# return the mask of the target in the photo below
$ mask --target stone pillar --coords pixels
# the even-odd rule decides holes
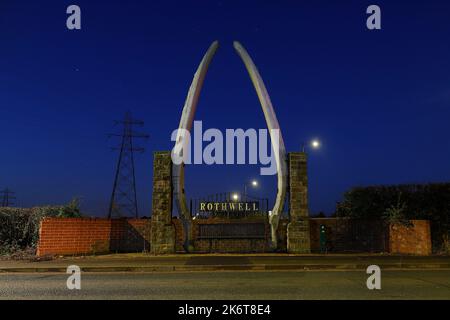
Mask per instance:
[[[287,228],[287,250],[291,253],[310,253],[310,230],[309,223],[308,200],[307,155],[303,152],[292,152],[288,154],[289,178],[289,206],[290,222]]]
[[[170,151],[164,151],[160,152],[154,152],[153,177],[153,190],[152,207],[151,230],[151,253],[156,254],[166,254],[175,252],[175,228],[172,222],[172,164]]]

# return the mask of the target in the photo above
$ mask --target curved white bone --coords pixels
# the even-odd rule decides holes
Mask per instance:
[[[236,50],[243,61],[249,74],[254,86],[264,113],[265,119],[270,133],[273,152],[275,152],[275,157],[277,168],[277,175],[278,187],[276,201],[269,217],[269,221],[271,226],[272,246],[276,248],[277,244],[276,229],[277,231],[279,219],[283,209],[286,192],[287,178],[286,152],[279,124],[267,90],[261,77],[254,63],[245,49],[239,42],[234,41],[233,45]],[[274,135],[274,130],[278,130],[278,135]]]
[[[174,148],[175,152],[180,152],[188,147],[188,138],[187,131],[190,131],[192,126],[197,105],[202,86],[210,63],[219,45],[218,41],[214,41],[210,46],[203,58],[194,76],[184,105],[176,139],[176,145],[181,143],[184,148]],[[172,175],[173,191],[176,205],[179,213],[184,221],[186,236],[186,243],[191,239],[190,229],[188,226],[191,215],[187,205],[184,187],[184,164],[172,164]],[[178,157],[182,156],[178,153]]]

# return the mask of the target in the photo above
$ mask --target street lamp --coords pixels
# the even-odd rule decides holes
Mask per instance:
[[[321,142],[317,139],[313,139],[313,141],[312,139],[308,145],[313,149],[319,149],[321,146]],[[304,141],[302,144],[302,152],[304,153],[306,148],[306,144]]]
[[[237,193],[233,193],[232,195],[232,199],[235,201],[237,201],[239,199],[239,195]]]
[[[247,188],[248,184],[246,182],[244,185],[244,200],[246,203],[247,199]],[[251,182],[251,186],[255,188],[258,187],[259,184],[257,180],[252,180]]]
[[[314,140],[312,140],[311,143],[311,147],[315,149],[321,148],[320,147],[320,141],[316,139]]]

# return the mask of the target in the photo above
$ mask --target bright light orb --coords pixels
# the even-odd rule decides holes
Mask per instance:
[[[258,181],[254,180],[252,182],[252,186],[257,187],[258,185]]]
[[[235,194],[232,195],[232,199],[234,200],[238,200],[239,199],[239,195],[235,193]]]
[[[317,149],[320,147],[320,141],[316,140],[313,140],[311,143],[312,148]]]

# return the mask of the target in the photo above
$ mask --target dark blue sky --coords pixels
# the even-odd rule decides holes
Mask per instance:
[[[148,215],[151,209],[152,151],[171,149],[170,133],[177,127],[188,88],[202,55],[213,40],[219,40],[221,45],[210,67],[201,96],[196,119],[204,121],[204,127],[229,128],[265,128],[264,117],[252,84],[242,63],[232,47],[232,40],[239,40],[247,49],[257,65],[271,96],[288,150],[298,151],[303,140],[318,136],[323,144],[322,149],[309,153],[310,210],[332,212],[346,189],[359,185],[450,181],[450,3],[446,1],[112,1],[34,1],[0,0],[0,134],[1,138],[0,189],[7,186],[17,192],[17,204],[23,206],[65,203],[75,196],[81,197],[83,211],[93,215],[105,215],[111,190],[117,155],[108,148],[115,144],[105,134],[114,130],[113,119],[120,119],[127,109],[146,122],[144,130],[152,136],[144,145],[148,152],[136,157],[138,197],[141,215]],[[257,177],[260,166],[189,166],[187,170],[187,196],[199,196],[212,192],[240,190],[245,180]],[[382,31],[368,31],[365,26],[367,5],[380,4],[382,11]],[[66,7],[77,3],[82,9],[82,31],[66,30]],[[275,177],[259,178],[261,186],[254,194],[273,198],[276,191]]]

